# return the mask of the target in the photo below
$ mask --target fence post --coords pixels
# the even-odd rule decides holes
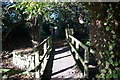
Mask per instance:
[[[75,47],[77,51],[79,49],[79,45],[77,41],[75,41],[76,46],[75,44]],[[76,54],[75,57],[78,61],[78,56],[80,55]]]
[[[43,60],[43,61],[41,65],[41,73],[40,71],[41,75],[42,75],[45,68],[46,63],[47,61],[46,60],[46,56]],[[44,51],[43,56],[46,55],[47,49],[47,44],[46,42],[43,46],[43,53]]]
[[[52,37],[50,36],[49,40],[49,44],[48,44],[51,50],[52,46]]]
[[[52,49],[53,47],[52,40],[52,36],[50,36],[50,45]]]
[[[84,77],[87,78],[88,78],[88,67],[86,63],[84,65]]]
[[[40,77],[40,71],[37,66],[38,66],[40,62],[39,61],[39,51],[36,51],[35,54],[35,65],[36,69],[35,72],[36,70],[35,74],[36,80],[38,80]]]
[[[70,29],[68,28],[65,29],[66,36],[66,40],[69,40],[69,35],[73,35],[74,33],[73,29],[71,27]]]
[[[68,40],[68,28],[65,29],[66,36],[66,40]]]
[[[84,52],[85,54],[85,58],[84,62],[87,63],[89,62],[89,53],[88,48],[84,50],[86,51]]]
[[[74,45],[74,41],[73,37],[71,41],[72,45]]]
[[[68,29],[68,35],[72,35],[73,37],[74,32],[73,28],[69,28],[71,29]]]
[[[85,63],[84,70],[84,75],[87,79],[88,77],[88,69],[89,57],[89,53],[88,49],[89,48],[85,49],[85,52],[84,59],[85,57],[84,62]]]

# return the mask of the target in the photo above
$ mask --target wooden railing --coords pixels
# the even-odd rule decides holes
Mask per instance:
[[[44,74],[43,73],[45,69],[47,63],[48,57],[49,59],[50,54],[49,54],[52,49],[52,36],[47,37],[49,38],[43,40],[43,42],[42,42],[37,46],[34,48],[35,60],[35,69],[36,73],[35,71],[35,76],[37,80],[41,78],[39,77]]]
[[[88,78],[88,69],[89,55],[89,51],[88,47],[84,45],[81,41],[77,40],[76,38],[72,36],[73,34],[73,29],[66,29],[66,39],[69,44],[69,45],[71,49],[72,54],[74,51],[75,55],[74,53],[74,58],[80,62],[81,62],[84,68],[83,69],[83,74],[85,78]],[[83,53],[79,53],[80,48],[84,49],[84,52]],[[84,56],[81,56],[82,55]]]

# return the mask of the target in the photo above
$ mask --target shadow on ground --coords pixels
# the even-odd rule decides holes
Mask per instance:
[[[74,75],[75,77],[77,73],[75,72],[76,64],[73,60],[74,60],[72,57],[71,53],[69,53],[69,47],[65,45],[67,45],[66,43],[64,46],[65,41],[64,43],[64,40],[60,41],[59,41],[52,43],[56,46],[54,46],[52,52],[50,53],[50,57],[47,63],[46,68],[42,76],[41,75],[41,80],[71,80],[69,79],[73,80],[75,80],[77,79],[74,79]]]

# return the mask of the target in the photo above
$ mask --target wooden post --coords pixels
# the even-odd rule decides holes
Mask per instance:
[[[45,57],[43,61],[43,71],[44,71],[47,61],[47,53],[46,55],[47,49],[47,43],[45,43],[44,46],[44,53]]]
[[[76,48],[78,51],[79,47],[79,42],[78,41],[74,41],[76,42]]]
[[[44,72],[47,62],[47,55],[46,55],[43,62],[44,64],[43,68],[43,72]]]
[[[48,45],[50,50],[52,47],[52,37],[50,36],[48,40]]]
[[[66,35],[66,40],[68,40],[68,29],[66,27],[65,31]]]
[[[50,35],[49,42],[50,50],[52,47],[52,37]]]
[[[75,39],[71,38],[72,39],[71,43],[72,43],[73,46],[74,44],[74,40]]]
[[[39,61],[39,52],[37,50],[35,53],[35,67],[36,67],[38,66],[40,62]],[[38,80],[40,77],[40,70],[37,68],[36,69],[35,72],[36,70],[35,74],[36,80]]]
[[[44,55],[47,51],[47,43],[45,43],[44,46]]]
[[[84,62],[87,63],[89,62],[89,55],[88,49],[89,48],[85,49],[84,55],[85,53],[84,58],[85,58]]]
[[[77,51],[79,48],[79,44],[76,40],[75,42],[76,46],[75,47]],[[75,56],[76,60],[80,59],[77,57],[80,55],[76,54]]]
[[[84,65],[84,77],[87,78],[88,78],[88,67],[86,63]]]
[[[89,59],[89,55],[88,49],[89,48],[85,49],[84,55],[85,53],[84,58],[84,64],[85,62],[84,71],[84,75],[87,79],[88,77],[88,67]]]
[[[45,66],[45,64],[46,62],[44,57],[42,64],[41,62],[41,72],[40,72],[42,76]],[[45,55],[47,51],[47,43],[44,43],[43,47],[44,49],[43,48],[44,52],[43,56],[45,56]]]
[[[68,33],[69,35],[73,35],[74,34],[74,30],[71,28],[70,28]]]
[[[73,35],[74,33],[74,32],[72,28],[70,29],[66,28],[65,30],[66,36],[66,40],[70,41],[69,40],[69,35]]]
[[[50,43],[50,37],[48,40],[48,49],[51,48]]]

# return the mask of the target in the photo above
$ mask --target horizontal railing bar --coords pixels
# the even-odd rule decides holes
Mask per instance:
[[[34,51],[41,49],[43,44],[47,42],[50,38],[52,36],[50,36],[48,37],[42,41],[39,45],[34,48]]]
[[[71,28],[71,31],[70,29],[66,29],[66,39],[69,44],[69,45],[71,48],[71,52],[74,52],[75,54],[75,59],[79,60],[82,64],[84,68],[84,72],[83,73],[85,78],[88,78],[88,64],[87,64],[89,61],[89,48],[80,41],[78,40],[73,36],[72,35],[74,34],[70,34],[73,32]],[[78,50],[80,47],[84,49],[84,59],[82,58],[78,52]],[[75,48],[74,46],[75,44]],[[74,56],[73,55],[73,57],[74,57]]]
[[[73,50],[74,48],[74,51],[78,56],[79,54],[76,50],[70,42],[69,45],[70,45]],[[84,61],[79,55],[78,57],[83,66],[85,65]]]
[[[81,42],[72,36],[71,35],[67,35],[76,42],[78,42],[75,44],[79,44],[82,48],[87,49],[89,48],[86,46]]]
[[[37,65],[36,67],[35,65],[35,68],[36,70],[38,66],[41,65],[44,59],[47,54],[48,53],[53,49],[48,49],[50,50],[46,50],[48,51],[43,55],[41,60],[40,61]]]
[[[45,58],[43,57],[47,55],[46,54],[51,51],[51,48],[48,48],[50,49],[45,52],[47,53],[45,53],[40,57],[44,56],[42,57]]]

